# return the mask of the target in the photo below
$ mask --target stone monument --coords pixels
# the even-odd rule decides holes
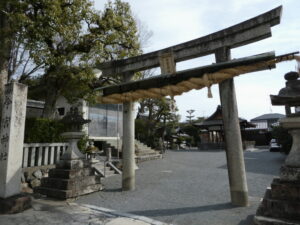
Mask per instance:
[[[268,188],[262,201],[258,209],[254,220],[256,225],[282,225],[286,224],[293,225],[300,224],[300,113],[289,113],[286,118],[281,119],[280,123],[282,127],[287,129],[293,138],[293,142],[291,150],[285,161],[285,162],[280,171],[280,177],[274,179],[271,185],[271,188]],[[289,108],[300,106],[300,85],[299,74],[296,72],[290,72],[285,75],[285,79],[287,80],[285,88],[281,89],[278,95],[271,95],[271,100],[273,105],[283,105]]]
[[[61,157],[61,159],[56,166],[56,168],[49,171],[49,178],[42,178],[41,186],[36,188],[34,191],[51,197],[62,199],[74,198],[79,196],[97,191],[102,190],[102,186],[100,182],[100,176],[96,176],[94,170],[90,165],[89,161],[85,157],[80,151],[77,146],[77,142],[84,136],[84,132],[81,132],[82,125],[91,121],[87,120],[84,120],[82,116],[79,113],[77,108],[71,108],[67,115],[63,118],[63,122],[67,125],[69,131],[62,134],[68,141],[69,145],[67,150]]]
[[[26,110],[27,92],[27,86],[15,82],[13,82],[6,85],[5,86],[3,107],[2,110],[0,138],[0,213],[16,213],[24,210],[30,207],[30,199],[28,196],[21,194],[21,179],[24,135]]]

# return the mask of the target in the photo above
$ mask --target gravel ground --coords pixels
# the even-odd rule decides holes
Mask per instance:
[[[79,198],[76,203],[81,203],[90,204],[148,217],[165,222],[180,225],[197,225],[201,224],[214,225],[245,225],[252,224],[253,216],[258,206],[260,199],[264,194],[266,187],[269,186],[274,176],[278,176],[280,166],[284,161],[285,156],[280,153],[273,152],[271,153],[266,150],[259,150],[252,152],[245,152],[245,157],[250,203],[250,207],[235,207],[230,204],[229,189],[225,151],[192,151],[167,151],[163,159],[145,162],[139,165],[139,169],[136,174],[136,190],[131,192],[121,192],[121,176],[116,176],[105,179],[104,184],[107,190]]]

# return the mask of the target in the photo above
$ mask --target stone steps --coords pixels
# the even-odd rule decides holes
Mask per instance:
[[[72,179],[79,176],[89,176],[94,174],[94,171],[90,168],[85,168],[83,169],[75,170],[77,169],[72,170],[64,169],[60,169],[50,170],[49,173],[49,177],[55,177],[65,179]]]
[[[60,160],[56,167],[56,168],[49,170],[49,177],[42,178],[41,182],[41,186],[34,189],[34,191],[47,196],[55,198],[64,199],[73,198],[82,195],[98,191],[103,189],[101,183],[101,177],[95,175],[95,169],[91,168],[88,161],[84,159],[80,159],[76,160]]]
[[[261,211],[256,215],[261,216],[277,218],[295,220],[300,220],[300,202],[271,199],[263,199],[262,204],[261,202],[263,210],[259,210]]]
[[[159,154],[155,151],[151,150],[144,150],[136,152],[136,155],[138,156],[153,155]]]
[[[151,160],[158,159],[162,158],[161,154],[153,149],[144,144],[137,140],[135,140],[135,146],[136,160],[137,162],[141,162]],[[112,150],[112,155],[116,155],[117,149],[119,147],[121,153],[121,150],[122,142],[120,139],[119,141],[115,140],[105,140],[107,146],[111,148]],[[114,152],[116,153],[113,153]]]
[[[136,139],[135,143],[139,148],[145,150],[143,151],[148,151],[146,150],[151,151],[156,151],[143,143],[137,140]]]
[[[115,171],[110,168],[112,167],[106,166],[104,168],[104,164],[102,163],[95,163],[97,164],[93,164],[93,166],[102,176],[103,177],[109,177],[115,175],[116,175]]]
[[[104,173],[105,177],[104,175],[105,178],[110,177],[116,175],[115,171],[111,170],[106,170]]]
[[[136,147],[136,162],[138,163],[151,160],[161,159],[162,157],[162,155],[153,149],[149,147],[137,140],[136,141],[135,143]]]
[[[54,188],[40,187],[35,188],[35,190],[34,191],[39,193],[43,195],[48,195],[46,196],[60,199],[67,199],[72,198],[83,195],[103,190],[103,188],[102,184],[93,184],[87,186],[83,189],[71,190],[62,190]]]
[[[254,224],[259,225],[292,225],[296,224],[300,225],[300,181],[288,181],[275,178],[272,183],[270,188],[266,189],[265,195],[262,201],[257,210],[256,215],[254,220]]]
[[[162,155],[160,154],[154,154],[152,155],[138,156],[137,155],[136,160],[138,163],[151,160],[162,159]]]
[[[137,140],[135,141],[136,149],[136,160],[138,163],[150,160],[161,159],[162,157],[162,155],[153,149],[144,144]]]
[[[53,178],[49,177],[50,178],[44,178],[41,180],[41,184],[43,187],[61,189],[67,190],[70,189],[81,189],[85,187],[86,186],[94,185],[95,184],[100,183],[100,177],[98,176],[93,176],[95,175],[91,176],[81,176],[76,178],[70,179]]]
[[[271,195],[272,193],[272,198],[280,200],[284,200],[299,201],[300,203],[300,183],[292,182],[289,183],[285,182],[280,182],[280,179],[274,179],[271,185],[272,190]]]

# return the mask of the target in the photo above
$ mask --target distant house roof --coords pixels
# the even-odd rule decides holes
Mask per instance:
[[[256,121],[260,121],[271,120],[278,119],[286,117],[284,114],[275,113],[271,113],[269,114],[264,114],[260,116],[254,118],[250,120],[251,122]]]

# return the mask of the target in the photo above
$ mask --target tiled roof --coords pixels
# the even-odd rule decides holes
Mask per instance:
[[[269,114],[264,114],[260,116],[254,118],[250,120],[251,122],[256,121],[266,120],[270,120],[284,118],[285,116],[285,115],[277,113],[271,113]]]

